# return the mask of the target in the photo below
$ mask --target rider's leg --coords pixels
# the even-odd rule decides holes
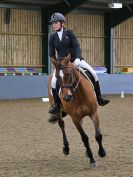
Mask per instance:
[[[57,86],[57,79],[55,75],[55,71],[54,71],[51,83],[52,87],[52,92],[54,101],[54,105],[49,109],[49,113],[54,114],[59,112],[60,110],[60,99],[58,95]]]
[[[87,63],[83,60],[81,60],[80,63],[80,67],[87,69],[93,76],[95,80],[95,82],[94,87],[97,98],[98,104],[102,106],[103,106],[109,103],[109,100],[108,99],[103,97],[101,94],[100,83],[99,85],[98,77],[96,73],[92,67]]]
[[[97,98],[98,104],[102,106],[103,106],[109,103],[111,101],[105,97],[104,98],[101,94],[101,91],[99,81],[97,81],[96,80],[95,85],[94,87]]]

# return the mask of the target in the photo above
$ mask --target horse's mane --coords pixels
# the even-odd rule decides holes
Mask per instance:
[[[77,68],[76,68],[75,64],[71,63],[70,61],[68,64],[74,72],[77,72]]]

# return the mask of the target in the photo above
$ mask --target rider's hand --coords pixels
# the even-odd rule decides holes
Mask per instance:
[[[80,64],[80,59],[78,58],[76,58],[74,62],[74,64],[78,67]]]

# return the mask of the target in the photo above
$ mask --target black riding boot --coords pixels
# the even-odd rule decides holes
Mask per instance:
[[[100,81],[96,81],[94,86],[97,99],[99,105],[102,106],[103,106],[109,103],[110,101],[110,100],[102,96],[101,93],[99,82]]]
[[[54,106],[51,107],[48,112],[52,114],[55,114],[60,112],[60,99],[58,95],[57,90],[52,88],[52,90],[54,101]]]

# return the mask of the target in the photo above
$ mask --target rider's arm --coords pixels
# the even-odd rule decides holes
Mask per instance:
[[[53,34],[50,38],[49,43],[49,56],[51,57],[55,56],[55,49],[53,41],[54,39]]]
[[[81,52],[79,43],[76,36],[75,35],[72,30],[69,30],[69,32],[71,40],[73,50],[75,50],[75,56],[76,54],[75,59],[78,58],[80,59],[81,57]]]

